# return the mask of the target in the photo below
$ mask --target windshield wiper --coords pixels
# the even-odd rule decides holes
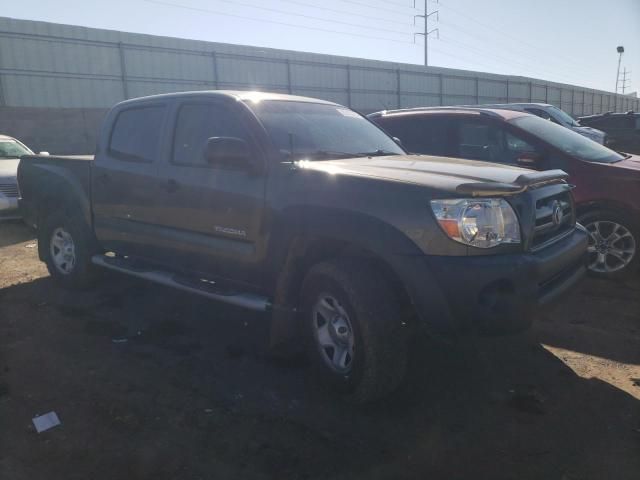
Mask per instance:
[[[346,158],[351,158],[359,155],[352,152],[331,151],[327,150],[318,150],[313,152],[296,152],[295,156],[302,160],[306,159],[313,160],[333,159]]]
[[[371,157],[378,156],[388,156],[399,155],[398,153],[385,150],[381,149],[377,149],[377,150],[369,152],[359,152],[358,155]]]

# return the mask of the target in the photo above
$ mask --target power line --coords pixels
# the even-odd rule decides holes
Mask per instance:
[[[506,33],[498,29],[494,26],[485,23],[480,21],[473,17],[445,3],[439,5],[445,8],[451,10],[477,24],[515,41],[534,49],[538,51],[539,47],[530,43],[526,42],[519,38]],[[576,63],[574,59],[555,53],[556,56],[565,58],[565,61],[578,65],[582,68],[585,68],[578,63]]]
[[[285,22],[252,17],[236,14],[227,13],[214,10],[177,4],[160,0],[142,0],[142,1],[159,5],[193,11],[202,12],[218,15],[255,21],[262,23],[269,23],[302,29],[333,33],[349,36],[379,40],[405,44],[413,44],[413,42],[370,35],[348,32],[341,31],[318,27],[304,26]],[[406,32],[401,32],[406,35]]]
[[[481,41],[486,42],[486,38],[479,35],[476,35],[469,32],[463,27],[460,25],[445,19],[444,21],[441,21],[442,24],[451,28],[464,35],[469,37],[473,39],[477,39]],[[553,60],[565,66],[563,60],[556,60],[552,57],[549,57],[537,54],[535,55],[529,54],[529,56],[535,56],[547,63],[551,60]],[[571,67],[576,70],[580,70],[584,75],[590,75],[593,73],[585,68],[579,67]],[[523,52],[517,52],[513,49],[511,55],[516,55],[521,56]],[[500,49],[504,49],[506,51],[507,49],[505,45],[500,45]]]
[[[369,3],[359,1],[355,0],[339,0],[345,3],[348,3],[366,7],[368,8],[375,9],[391,13],[398,15],[405,15],[405,14],[397,11],[397,10],[390,8],[388,8],[372,5]],[[413,8],[414,7],[410,7],[406,6],[409,8]]]
[[[215,1],[234,5],[235,6],[240,6],[291,16],[336,24],[344,25],[352,27],[367,29],[374,29],[378,31],[407,35],[410,33],[397,30],[388,29],[377,27],[373,27],[365,25],[352,23],[334,19],[328,19],[311,15],[293,12],[289,12],[275,8],[265,7],[249,3],[241,2],[233,0],[215,0]]]
[[[334,13],[349,15],[353,16],[357,16],[361,18],[365,18],[384,22],[397,24],[407,26],[411,25],[407,22],[403,22],[386,18],[358,13],[341,10],[325,7],[320,6],[309,3],[299,1],[295,0],[279,0],[281,1],[322,10]]]
[[[550,76],[560,78],[571,83],[576,83],[574,79],[564,75],[560,75],[550,70],[545,69],[539,70],[535,70],[526,64],[504,57],[491,53],[491,57],[499,60],[507,65],[515,66],[518,71],[523,69],[535,75],[533,76],[548,77]],[[456,44],[463,48],[475,51],[483,55],[487,55],[485,51],[474,46],[452,39],[443,38],[442,41],[446,43]],[[537,72],[543,72],[545,75],[541,75]]]

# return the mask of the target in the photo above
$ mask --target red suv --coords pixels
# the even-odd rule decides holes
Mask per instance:
[[[640,260],[640,156],[617,153],[570,130],[528,113],[500,109],[445,107],[386,111],[370,114],[369,118],[393,136],[399,138],[405,148],[414,153],[480,160],[542,170],[561,169],[569,173],[571,183],[575,184],[574,195],[577,208],[578,221],[586,227],[589,233],[589,269],[594,275],[606,277],[621,277],[637,270]]]

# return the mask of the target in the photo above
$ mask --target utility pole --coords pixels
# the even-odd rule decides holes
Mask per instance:
[[[622,93],[624,96],[627,85],[627,82],[631,80],[630,79],[628,80],[626,75],[632,73],[625,68],[627,67],[624,67],[623,72],[621,83],[621,87]]]
[[[415,36],[420,35],[424,37],[424,65],[428,67],[428,39],[430,34],[435,32],[439,40],[439,29],[435,28],[429,31],[428,26],[428,18],[435,14],[438,21],[439,21],[439,10],[435,10],[429,13],[428,10],[428,0],[424,0],[424,15],[414,15],[414,26],[416,23],[416,18],[424,18],[424,33],[420,32],[414,33],[414,43],[415,41]],[[416,5],[416,0],[414,0],[414,9]]]
[[[619,54],[619,58],[617,70],[616,83],[615,93],[617,94],[618,93],[618,89],[620,72],[620,68],[622,56],[624,52],[624,48],[623,46],[619,46],[617,47],[617,51]]]

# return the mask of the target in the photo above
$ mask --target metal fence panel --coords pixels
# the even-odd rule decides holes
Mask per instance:
[[[107,107],[125,98],[175,91],[223,88],[247,90],[254,89],[296,93],[349,104],[363,111],[402,107],[486,103],[526,102],[530,101],[551,103],[575,115],[612,111],[640,110],[640,100],[634,98],[536,79],[360,59],[154,36],[4,18],[0,17],[0,105],[48,107]]]

